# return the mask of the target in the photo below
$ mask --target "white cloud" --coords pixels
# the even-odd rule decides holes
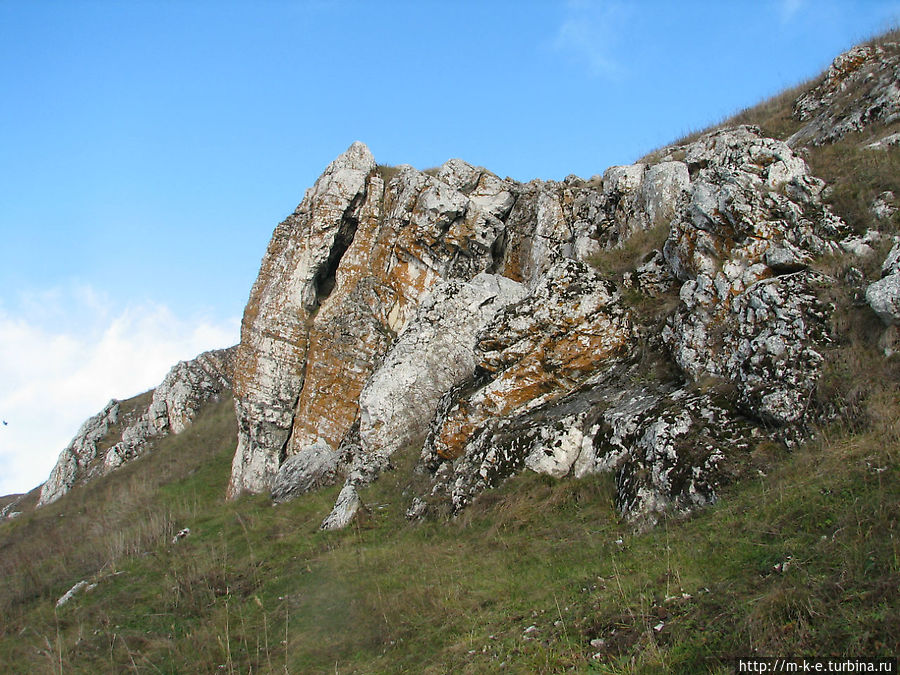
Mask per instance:
[[[238,341],[239,319],[217,320],[206,317],[178,317],[166,306],[150,303],[116,308],[106,295],[87,286],[50,289],[21,296],[14,311],[0,304],[0,417],[9,424],[0,427],[0,494],[27,491],[46,479],[58,456],[87,417],[97,413],[110,398],[126,398],[156,386],[177,361],[189,359],[206,350],[228,346]]]
[[[624,3],[607,0],[572,0],[567,5],[565,16],[554,37],[553,47],[560,51],[568,54],[587,68],[591,75],[615,79],[624,74],[624,67],[615,56],[615,50],[619,42],[628,17],[629,8]]]

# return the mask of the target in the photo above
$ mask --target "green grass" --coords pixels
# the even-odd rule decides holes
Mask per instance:
[[[631,535],[612,509],[612,476],[560,481],[527,473],[484,495],[457,519],[407,523],[403,515],[414,480],[415,447],[397,459],[398,468],[361,494],[367,510],[347,531],[326,534],[316,529],[336,498],[336,487],[273,508],[265,495],[226,502],[222,498],[234,447],[230,401],[211,407],[182,435],[161,440],[155,451],[89,489],[74,491],[55,504],[0,526],[4,572],[0,656],[5,672],[249,672],[334,673],[729,672],[729,657],[753,654],[896,654],[900,643],[900,543],[898,527],[898,405],[896,385],[881,390],[882,414],[856,435],[842,428],[824,429],[820,439],[779,462],[768,475],[729,488],[719,504],[683,521],[670,520],[648,534]],[[99,584],[56,611],[55,600],[82,578]],[[174,545],[170,539],[183,526],[192,534]]]
[[[887,222],[876,221],[871,213],[871,204],[882,192],[891,191],[900,199],[900,148],[893,146],[885,150],[870,150],[864,146],[888,134],[900,130],[900,123],[885,127],[878,127],[863,133],[848,134],[845,138],[835,143],[810,149],[808,161],[813,174],[824,179],[829,186],[826,199],[836,213],[857,232],[863,233],[868,229],[878,229],[892,234],[900,231],[900,214],[896,214]]]
[[[651,253],[662,248],[669,233],[668,222],[648,229],[638,229],[620,242],[618,246],[600,251],[593,255],[588,261],[591,266],[603,276],[621,281],[622,275],[626,272],[635,270],[644,260]]]

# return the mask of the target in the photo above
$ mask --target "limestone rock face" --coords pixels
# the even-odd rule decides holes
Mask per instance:
[[[38,506],[42,506],[53,502],[69,491],[79,477],[90,465],[97,456],[99,442],[106,436],[110,429],[118,420],[119,402],[112,399],[101,411],[84,422],[70,443],[61,453],[48,479],[41,488]]]
[[[363,506],[360,489],[390,467],[392,455],[425,439],[419,469],[431,477],[431,494],[417,494],[411,512],[419,516],[433,507],[459,510],[485,489],[524,469],[561,477],[616,471],[618,508],[636,524],[651,524],[665,511],[683,511],[715,500],[717,487],[739,473],[755,443],[767,433],[789,441],[802,434],[828,335],[829,306],[820,301],[819,289],[832,281],[810,269],[815,258],[827,253],[862,255],[872,250],[822,204],[823,185],[786,143],[763,137],[755,126],[710,133],[652,163],[610,168],[602,176],[520,184],[454,159],[428,174],[409,167],[380,168],[357,144],[328,168],[293,216],[277,227],[245,314],[235,387],[240,440],[229,493],[271,490],[277,502],[343,479],[344,487],[323,529],[343,528]],[[604,278],[587,263],[598,252],[617,248],[641,230],[666,242],[618,280]],[[675,363],[664,379],[650,382],[640,361],[648,350]],[[655,325],[638,325],[637,308],[649,298],[670,309]],[[336,166],[350,178],[335,183]]]
[[[107,473],[144,452],[149,439],[170,433],[180,433],[188,426],[205,403],[218,397],[231,387],[234,347],[228,349],[205,352],[193,360],[180,362],[170,370],[160,385],[156,388],[146,409],[122,413],[120,401],[111,400],[101,412],[87,420],[70,443],[62,452],[48,479],[42,487],[38,507],[54,502],[71,489],[74,485]]]
[[[573,260],[560,260],[548,272],[542,282],[528,298],[501,311],[480,333],[476,345],[477,363],[473,379],[467,386],[450,391],[441,404],[423,450],[423,461],[433,468],[442,460],[452,460],[467,454],[470,443],[498,420],[522,410],[535,407],[564,395],[611,358],[623,351],[631,335],[629,318],[613,285],[601,279],[588,266]]]
[[[674,218],[664,249],[665,259],[683,283],[680,290],[681,305],[662,332],[678,366],[694,381],[706,376],[722,377],[737,386],[742,407],[768,422],[783,425],[800,421],[823,359],[816,348],[827,343],[827,307],[820,303],[815,289],[829,280],[805,268],[814,255],[840,250],[836,242],[851,235],[851,231],[822,205],[821,194],[823,183],[809,174],[806,164],[783,143],[761,137],[754,127],[742,127],[706,135],[687,149],[685,161],[693,170],[690,195]]]
[[[622,240],[637,231],[667,224],[674,214],[677,203],[689,186],[690,178],[688,168],[682,161],[664,161],[650,166],[640,163],[632,165],[611,167],[603,175],[603,194],[606,199],[606,208],[615,224],[614,230],[616,239]]]
[[[376,166],[372,155],[364,145],[355,143],[333,162],[311,188],[293,214],[277,227],[269,245],[243,317],[240,343],[236,359],[234,390],[239,427],[238,446],[233,467],[230,490],[234,494],[246,489],[256,491],[269,488],[280,463],[291,429],[294,411],[304,378],[309,338],[309,320],[334,281],[334,267],[353,240],[360,219],[367,179]]]
[[[443,395],[472,376],[476,368],[475,357],[476,335],[500,311],[524,298],[526,294],[522,285],[504,277],[481,273],[470,282],[448,281],[437,286],[420,308],[414,319],[396,341],[379,368],[368,381],[360,397],[360,441],[367,462],[378,463],[377,457],[388,457],[404,445],[425,434],[428,421],[432,418]]]
[[[822,82],[795,102],[794,116],[807,123],[789,139],[788,143],[794,147],[805,144],[820,145],[838,140],[848,133],[859,131],[874,123],[889,124],[900,118],[900,43],[885,43],[880,45],[868,45],[858,46],[838,56],[827,71]]]
[[[446,330],[460,337],[499,307],[516,283],[535,285],[557,259],[585,257],[598,250],[603,212],[601,193],[574,177],[562,183],[534,181],[524,186],[458,160],[450,160],[435,172],[426,174],[406,165],[392,169],[377,168],[364,146],[357,144],[332,163],[292,216],[276,228],[244,316],[235,387],[239,434],[229,493],[269,491],[282,463],[307,448],[328,446],[335,452],[358,425],[365,452],[383,453],[377,449],[407,442],[401,438],[381,438],[399,431],[404,425],[385,421],[393,415],[374,393],[384,389],[374,381],[364,396],[364,389],[403,330],[415,319],[427,333],[428,312],[413,318],[437,285],[456,280],[463,295],[487,293],[495,298],[463,323],[450,295],[428,311],[448,322]],[[454,376],[429,374],[417,386],[442,393]],[[498,287],[488,293],[484,273],[505,278],[488,283]],[[426,339],[435,355],[447,347]],[[365,418],[361,417],[360,400],[366,400]]]
[[[641,527],[652,525],[662,512],[684,512],[715,501],[717,487],[728,480],[736,466],[747,463],[747,452],[761,435],[756,425],[708,392],[689,387],[633,382],[634,367],[616,358],[567,395],[512,416],[496,419],[473,436],[462,457],[438,465],[431,494],[417,503],[416,517],[421,517],[433,506],[449,502],[453,511],[460,510],[485,489],[525,468],[561,478],[570,475],[577,477],[603,472],[615,472],[617,485],[616,506],[625,517]]]
[[[172,368],[158,387],[154,390],[150,404],[140,417],[123,428],[120,441],[111,447],[104,456],[104,473],[109,471],[142,454],[149,439],[170,433],[178,434],[186,428],[196,416],[202,406],[212,400],[217,400],[222,393],[231,389],[234,356],[235,348],[205,352],[193,360],[180,362]]]
[[[627,356],[639,347],[631,316],[612,286],[597,296],[604,283],[573,260],[556,261],[542,276],[527,299],[498,314],[478,337],[479,364],[471,381],[450,391],[440,404],[423,451],[422,466],[435,476],[432,494],[416,501],[414,512],[420,516],[434,503],[449,503],[452,511],[462,508],[481,491],[524,469],[561,477],[615,470],[619,512],[639,525],[651,524],[665,511],[684,511],[715,500],[716,488],[748,463],[748,451],[774,426],[788,442],[801,429],[822,361],[820,351],[829,341],[827,321],[831,309],[819,300],[818,288],[832,281],[807,269],[814,256],[846,250],[852,232],[821,203],[822,184],[786,144],[762,137],[756,128],[744,127],[706,135],[682,150],[683,161],[663,162],[664,172],[642,166],[613,168],[604,175],[600,241],[615,247],[621,234],[663,222],[670,229],[663,253],[651,253],[624,281],[625,286],[649,298],[680,288],[678,306],[661,331],[650,338],[663,341],[685,379],[638,386],[627,383],[633,372]],[[556,354],[580,339],[577,359],[561,358]],[[666,194],[657,201],[643,196]]]
[[[394,452],[423,437],[443,395],[473,376],[475,368],[475,336],[500,310],[523,299],[527,293],[522,285],[509,279],[481,272],[471,282],[447,281],[436,286],[392,346],[379,367],[365,385],[359,400],[360,413],[357,442],[347,481],[348,492],[323,525],[327,529],[333,529],[353,515],[351,511],[358,507],[358,501],[348,501],[349,491],[374,480],[387,467]]]

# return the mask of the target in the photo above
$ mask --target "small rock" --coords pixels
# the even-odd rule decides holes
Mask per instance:
[[[417,520],[423,518],[427,511],[427,503],[416,496],[413,500],[411,505],[405,513],[405,517],[410,520]]]
[[[89,582],[83,580],[78,582],[61,597],[60,597],[56,603],[57,608],[61,607],[69,601],[79,592],[84,589],[87,590],[91,590],[96,587],[96,584],[89,584]]]
[[[335,505],[332,511],[321,524],[320,529],[325,530],[336,530],[343,529],[355,516],[361,505],[361,501],[355,487],[349,483],[344,486],[339,494]]]
[[[893,273],[868,286],[865,297],[868,304],[884,323],[889,326],[900,324],[900,273]]]
[[[174,544],[190,535],[191,532],[189,528],[184,528],[176,533],[172,540],[173,545]]]
[[[865,149],[874,150],[887,150],[892,146],[900,144],[900,132],[889,135],[865,146]]]
[[[897,207],[895,204],[895,194],[891,191],[884,191],[871,204],[870,209],[873,215],[880,220],[888,220],[897,212]]]

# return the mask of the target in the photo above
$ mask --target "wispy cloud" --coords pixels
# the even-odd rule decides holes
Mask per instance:
[[[0,417],[9,424],[0,428],[0,494],[25,491],[45,480],[58,455],[86,418],[98,412],[110,398],[126,398],[156,386],[177,361],[192,358],[202,351],[232,345],[238,340],[238,318],[221,321],[202,317],[178,317],[166,306],[148,303],[117,308],[103,293],[86,285],[69,288],[56,288],[21,296],[14,310],[0,304]]]
[[[781,24],[784,25],[791,22],[805,5],[805,0],[779,0],[777,8],[778,13]]]
[[[587,69],[592,76],[616,79],[625,74],[625,67],[617,55],[617,49],[621,40],[621,36],[629,15],[629,8],[625,3],[606,0],[572,0],[566,4],[566,9],[562,22],[557,29],[552,43],[554,48],[568,55]]]

